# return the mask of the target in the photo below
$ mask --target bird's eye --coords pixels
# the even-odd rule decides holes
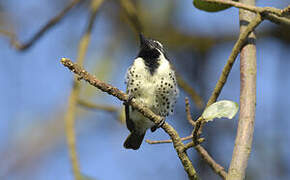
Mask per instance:
[[[157,47],[159,48],[157,49],[162,49],[163,47],[163,45],[159,42],[158,41],[154,41],[154,42],[156,46]]]

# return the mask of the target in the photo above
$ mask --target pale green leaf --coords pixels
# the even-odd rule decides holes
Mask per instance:
[[[199,9],[202,10],[209,12],[216,12],[224,10],[231,7],[230,5],[217,4],[217,3],[206,2],[201,0],[194,0],[193,3],[194,6]]]
[[[238,112],[239,106],[238,104],[232,101],[226,100],[222,100],[217,102],[216,102],[211,105],[205,109],[202,115],[202,117],[206,122],[211,121],[215,118],[225,118],[232,119],[236,114]]]

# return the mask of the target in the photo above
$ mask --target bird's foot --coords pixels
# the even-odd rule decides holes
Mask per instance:
[[[124,104],[122,105],[126,105],[125,106],[130,104],[132,100],[134,97],[133,95],[129,95],[128,99],[122,103]]]
[[[158,128],[162,127],[162,126],[165,122],[165,117],[163,117],[161,121],[159,122],[161,123],[156,124],[151,128],[151,132],[153,132],[157,130]]]

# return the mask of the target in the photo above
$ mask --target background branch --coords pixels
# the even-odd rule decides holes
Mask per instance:
[[[135,5],[133,4],[131,0],[119,0],[120,4],[124,11],[129,22],[137,34],[141,33],[143,32],[143,28],[139,19],[137,15],[137,9]]]
[[[178,84],[178,86],[184,90],[190,97],[199,109],[202,109],[204,105],[204,102],[200,95],[196,92],[196,90],[192,87],[177,73],[176,72],[176,77]]]
[[[68,104],[68,108],[64,118],[65,119],[66,129],[66,135],[68,147],[74,175],[75,179],[80,180],[81,176],[79,168],[79,164],[77,156],[76,146],[75,129],[75,117],[77,101],[78,101],[80,92],[81,85],[76,76],[75,75],[73,86],[73,88],[69,97]],[[83,64],[87,50],[90,39],[91,33],[96,16],[98,9],[103,1],[101,0],[93,0],[91,6],[92,4],[91,12],[88,24],[86,31],[80,41],[79,45],[77,62],[81,65]]]
[[[204,148],[200,145],[197,145],[194,147],[196,150],[201,156],[206,163],[212,168],[215,173],[219,175],[222,179],[226,179],[227,174],[223,167],[217,163],[215,161]]]
[[[90,109],[101,110],[109,112],[118,112],[118,108],[113,106],[106,105],[100,104],[91,103],[91,102],[80,99],[77,100],[78,104],[82,106]]]
[[[256,74],[257,70],[256,63],[256,45],[255,47],[256,39],[255,34],[251,33],[248,38],[248,43],[242,48],[240,58],[240,113],[237,134],[233,154],[228,173],[227,180],[243,180],[245,177],[245,173],[248,161],[249,156],[251,151],[254,128],[255,113],[256,97]],[[255,14],[244,10],[240,10],[240,32],[244,33],[247,27],[245,22],[255,21]],[[255,0],[241,0],[241,2],[246,4],[255,5]],[[256,16],[256,20],[257,18],[260,16]]]
[[[9,37],[10,39],[11,44],[18,50],[21,51],[26,50],[29,48],[38,40],[50,29],[60,22],[69,11],[80,2],[84,0],[74,0],[69,4],[58,14],[46,23],[32,38],[25,43],[23,43],[23,44],[19,42],[15,34],[8,31],[0,30],[0,34],[1,33]]]

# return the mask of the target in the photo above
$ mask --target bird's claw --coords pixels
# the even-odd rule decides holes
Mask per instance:
[[[165,118],[163,117],[161,121],[157,124],[156,124],[151,128],[151,132],[153,132],[157,130],[158,128],[162,127],[162,126],[165,122]]]
[[[125,106],[130,104],[132,100],[134,97],[133,95],[129,95],[128,99],[122,103],[124,104],[122,105],[126,105]]]

